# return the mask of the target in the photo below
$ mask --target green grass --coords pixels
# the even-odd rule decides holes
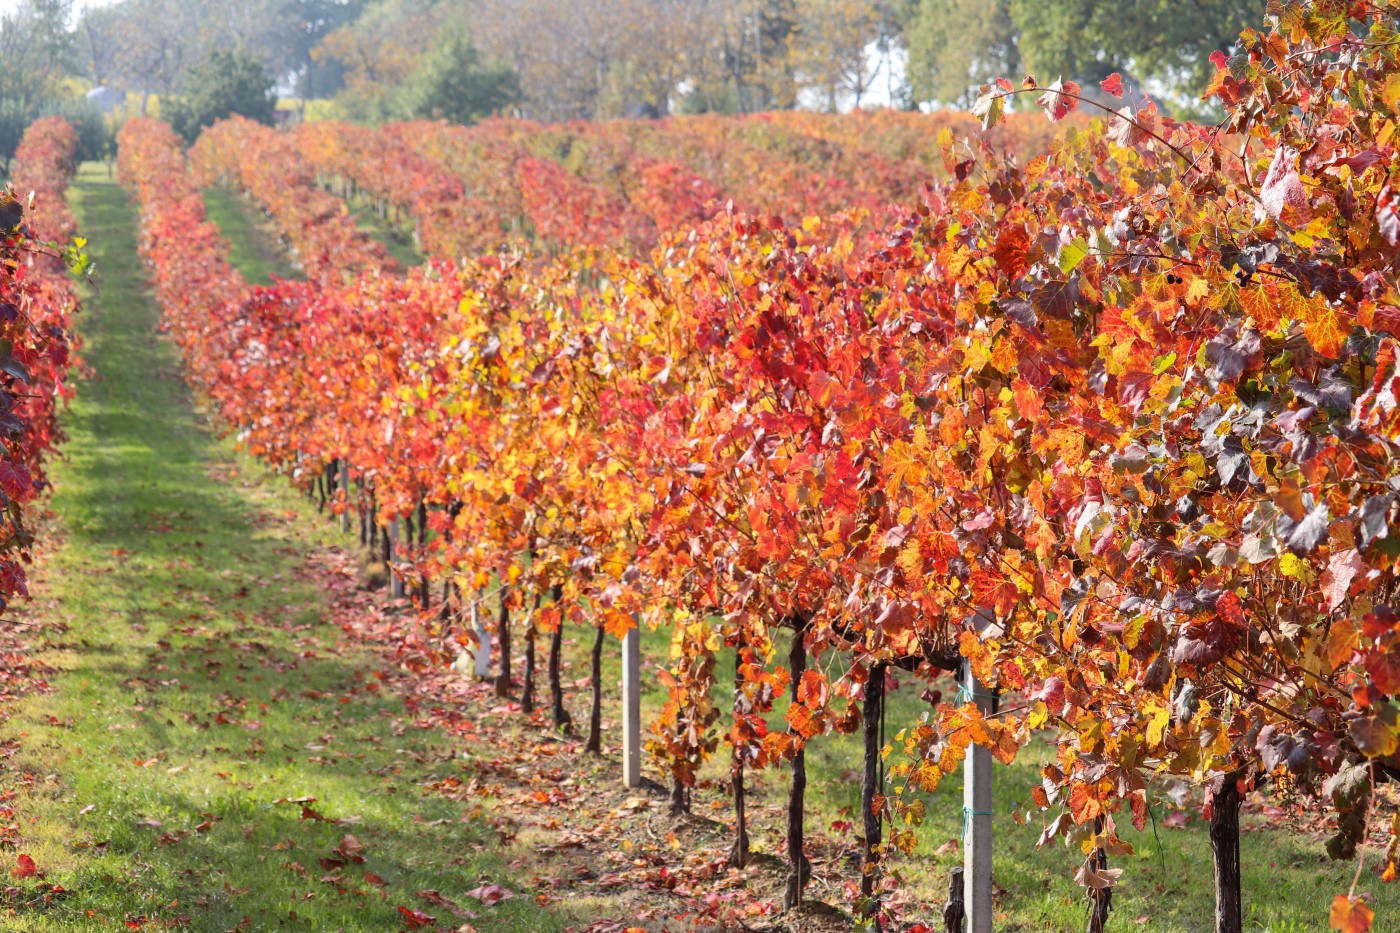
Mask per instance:
[[[203,195],[209,219],[225,232],[230,244],[230,262],[241,270],[250,283],[266,285],[271,283],[273,277],[288,279],[301,277],[277,243],[269,221],[265,220],[249,200],[230,188],[222,187],[204,188]]]
[[[269,284],[273,275],[285,279],[301,277],[277,242],[271,224],[262,217],[253,203],[232,189],[218,186],[203,190],[208,216],[224,233],[230,244],[230,260],[253,284]],[[360,195],[346,204],[359,229],[382,244],[393,259],[407,269],[423,264],[424,256],[414,245],[411,233],[389,220],[380,218],[372,200]]]
[[[391,256],[406,269],[422,265],[426,258],[415,245],[410,231],[393,222],[393,208],[388,219],[379,217],[374,200],[364,196],[359,196],[350,200],[347,205],[359,228],[384,246]]]
[[[42,658],[55,667],[54,692],[25,701],[9,725],[24,741],[7,768],[25,851],[66,894],[45,905],[23,906],[37,891],[29,881],[0,927],[32,933],[141,927],[225,932],[248,917],[250,930],[395,930],[400,904],[452,919],[413,892],[434,888],[478,911],[483,930],[558,931],[566,921],[522,897],[485,909],[462,894],[485,881],[510,884],[513,872],[487,819],[463,817],[470,804],[447,799],[423,786],[441,775],[460,773],[454,743],[438,731],[414,729],[401,701],[367,688],[377,668],[374,655],[338,640],[339,628],[321,623],[324,599],[301,557],[331,533],[276,477],[266,476],[208,433],[181,381],[172,347],[160,337],[135,248],[136,212],[103,170],[88,166],[76,181],[71,196],[101,274],[100,292],[88,292],[82,327],[95,377],[84,381],[64,421],[70,438],[63,461],[55,464],[53,509],[62,519],[42,569],[36,615],[67,630],[49,630]],[[363,842],[365,863],[344,867],[340,885],[319,880],[332,872],[319,864],[349,832]],[[343,824],[301,819],[301,806],[278,799],[315,796],[314,810]],[[389,881],[383,898],[362,876],[366,870]]]

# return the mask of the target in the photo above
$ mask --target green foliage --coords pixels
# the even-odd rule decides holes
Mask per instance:
[[[1019,31],[1019,48],[1028,68],[1046,83],[1061,77],[1087,82],[1099,80],[1114,71],[1131,71],[1138,79],[1157,78],[1172,87],[1201,91],[1215,72],[1208,55],[1234,46],[1241,29],[1259,23],[1264,4],[1255,0],[1201,0],[1186,11],[1174,0],[1127,0],[1109,5],[1093,0],[1010,0],[1011,16]]]
[[[71,10],[71,0],[20,0],[0,16],[0,99],[15,101],[31,113],[45,100],[55,96],[65,75],[65,67],[72,51],[72,41],[66,24]]]
[[[206,61],[190,70],[183,98],[170,102],[169,121],[174,129],[192,142],[204,128],[223,118],[236,114],[270,125],[273,121],[276,105],[273,79],[269,77],[261,61],[249,53],[220,51],[212,53]]]
[[[39,116],[53,115],[63,117],[73,125],[78,135],[78,148],[74,157],[79,161],[100,161],[115,156],[115,132],[98,108],[83,97],[46,101],[40,108]]]
[[[84,99],[48,99],[29,102],[14,98],[0,98],[0,166],[7,166],[29,125],[42,116],[54,115],[63,117],[73,124],[78,133],[78,150],[75,156],[80,160],[101,160],[114,150],[114,137],[98,110]]]
[[[1011,0],[922,0],[906,32],[909,53],[907,76],[914,99],[949,104],[968,104],[972,90],[997,77],[1015,74],[1020,68],[1020,54],[1016,40],[1016,26],[1011,17]]]
[[[1089,85],[1117,70],[1141,80],[1156,79],[1171,91],[1183,94],[1177,110],[1195,100],[1214,72],[1208,55],[1232,47],[1241,29],[1258,21],[1264,10],[1260,0],[1201,0],[1186,10],[1173,0],[1125,0],[1111,5],[1092,0],[922,0],[906,32],[909,54],[908,76],[915,100],[967,104],[971,90],[997,76],[1017,78],[1024,69],[1046,84],[1063,77]]]
[[[397,108],[404,117],[437,118],[460,124],[469,124],[506,109],[518,98],[519,78],[509,66],[483,60],[468,34],[458,31],[449,35],[428,57],[398,94]]]
[[[0,165],[7,169],[26,128],[32,120],[32,112],[23,102],[10,98],[0,99]]]

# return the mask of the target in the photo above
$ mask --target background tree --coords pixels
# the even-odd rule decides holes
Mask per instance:
[[[204,63],[189,70],[184,97],[172,103],[169,115],[171,126],[188,140],[193,141],[204,128],[223,118],[237,114],[265,124],[272,124],[276,105],[273,83],[260,60],[245,52],[214,51]]]
[[[1022,72],[1016,26],[1011,14],[1012,0],[923,0],[918,6],[906,33],[908,45],[907,79],[913,100],[934,101],[949,105],[967,105],[977,87],[998,77]]]
[[[1027,68],[1047,83],[1061,77],[1095,83],[1114,71],[1130,73],[1139,80],[1157,79],[1168,87],[1181,87],[1199,94],[1216,72],[1208,57],[1214,51],[1233,47],[1242,29],[1260,22],[1265,12],[1263,0],[1199,0],[1186,9],[1171,0],[1134,0],[1108,5],[1089,0],[1011,0],[1011,13],[1019,32],[1019,47]]]
[[[618,97],[617,84],[626,84],[628,49],[635,50],[633,19],[648,4],[625,0],[616,4],[607,0],[582,0],[564,5],[553,0],[477,0],[471,5],[478,28],[478,37],[488,51],[511,64],[520,76],[524,116],[547,121],[593,118],[599,114],[601,100],[611,83],[613,98]],[[668,23],[657,21],[658,29],[669,29]]]
[[[71,12],[71,0],[22,0],[13,10],[0,16],[0,100],[12,101],[33,113],[41,102],[56,95],[65,76],[73,46],[67,23]]]
[[[469,34],[456,30],[444,39],[407,83],[395,108],[401,116],[443,119],[459,124],[469,124],[507,109],[518,97],[518,78],[508,66],[483,61]]]
[[[882,18],[877,5],[859,0],[798,0],[796,7],[796,36],[790,52],[799,84],[819,92],[824,97],[827,110],[835,112],[848,97],[853,106],[859,107],[875,79],[876,61],[871,53],[881,37]]]
[[[719,0],[707,6],[708,18],[699,37],[700,51],[691,56],[692,68],[686,92],[679,100],[686,112],[752,112],[789,108],[795,105],[796,91],[790,52],[796,25],[794,0]]]
[[[111,8],[113,19],[104,26],[104,41],[112,43],[112,77],[116,85],[141,97],[141,113],[147,112],[151,95],[171,95],[179,88],[186,70],[201,59],[203,23],[196,8],[182,0],[128,0]],[[83,17],[95,14],[96,9]]]
[[[95,87],[106,85],[115,75],[118,65],[122,13],[119,7],[92,7],[83,12],[74,32],[74,54],[76,70],[91,81]]]
[[[366,0],[304,0],[295,6],[292,28],[289,32],[292,48],[292,62],[295,77],[293,83],[297,96],[303,100],[329,97],[344,87],[344,65],[331,58],[318,58],[315,52],[326,36],[354,21],[364,10]]]
[[[277,84],[302,99],[334,98],[342,117],[373,122],[418,115],[463,113],[467,120],[508,106],[519,116],[542,121],[663,116],[672,112],[752,112],[810,106],[833,110],[871,103],[960,105],[991,76],[1035,72],[1046,84],[1057,77],[1074,78],[1088,88],[1110,71],[1121,71],[1130,87],[1147,82],[1175,109],[1189,114],[1210,71],[1209,53],[1230,46],[1238,29],[1259,17],[1265,0],[1199,0],[1186,9],[1167,0],[1128,0],[1111,8],[1091,0],[512,0],[142,0],[118,0],[84,10],[75,28],[68,29],[72,0],[19,0],[16,10],[0,17],[0,98],[21,99],[30,110],[55,93],[70,70],[103,85],[139,95],[142,113],[153,98],[181,95],[189,73],[221,48],[255,57]]]
[[[431,0],[378,0],[368,5],[360,16],[329,33],[310,53],[315,61],[322,64],[337,63],[343,70],[344,91],[337,98],[346,117],[376,121],[392,118],[394,114],[397,93],[408,83],[422,63],[425,51],[433,48],[446,23],[453,20],[460,22],[461,9],[454,3],[442,3]]]

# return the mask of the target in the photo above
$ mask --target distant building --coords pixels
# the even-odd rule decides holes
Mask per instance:
[[[126,98],[126,92],[100,84],[86,93],[86,99],[91,103],[103,114],[110,114],[124,103]]]

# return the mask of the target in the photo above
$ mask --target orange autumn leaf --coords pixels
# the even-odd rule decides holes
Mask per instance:
[[[1331,907],[1329,919],[1331,929],[1343,933],[1370,933],[1375,912],[1362,901],[1343,894],[1339,894],[1334,897]]]
[[[1009,614],[1017,596],[1017,589],[1014,583],[1001,574],[977,567],[971,574],[970,585],[976,605],[980,608],[991,609],[1001,618]]]

